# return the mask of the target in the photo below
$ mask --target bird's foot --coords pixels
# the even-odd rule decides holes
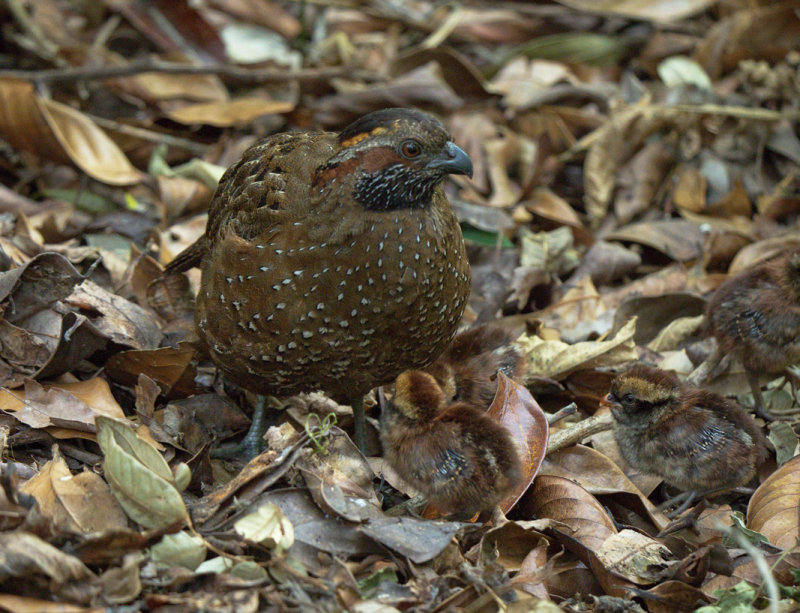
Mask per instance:
[[[691,504],[697,496],[697,490],[690,490],[681,493],[666,500],[657,507],[658,511],[663,511],[667,518],[672,519],[685,511]],[[670,511],[666,511],[675,505],[679,505],[678,507]]]

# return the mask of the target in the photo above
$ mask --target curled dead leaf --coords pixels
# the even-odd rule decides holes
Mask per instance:
[[[747,528],[759,532],[769,539],[771,544],[784,549],[794,547],[800,535],[800,517],[797,512],[800,505],[800,456],[795,456],[773,473],[761,485],[752,496],[748,505],[747,518]]]
[[[517,449],[523,469],[523,478],[520,483],[500,504],[501,510],[506,513],[513,508],[532,482],[538,472],[546,452],[549,433],[549,427],[546,416],[527,388],[517,383],[502,373],[498,372],[498,388],[494,400],[486,413],[501,422],[510,433]]]

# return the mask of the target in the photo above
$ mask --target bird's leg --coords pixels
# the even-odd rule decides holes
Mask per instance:
[[[671,519],[681,513],[689,507],[697,495],[697,490],[689,490],[666,500],[656,508],[660,511],[664,511],[672,506],[676,504],[681,503],[675,510],[669,512],[665,512],[666,516]]]
[[[700,498],[709,498],[725,492],[748,493],[752,493],[753,489],[741,487],[732,487],[726,484],[726,486],[696,490],[690,490],[667,500],[657,507],[659,511],[666,509],[682,500],[683,498],[688,497],[677,509],[664,514],[671,519],[679,515],[688,508],[695,499]]]
[[[774,421],[775,417],[766,410],[760,387],[759,378],[757,373],[749,369],[745,369],[746,376],[752,392],[754,400],[754,405],[756,413],[761,417],[767,421]]]
[[[258,455],[265,450],[266,446],[263,436],[266,429],[266,397],[259,394],[253,411],[251,425],[245,437],[237,444],[221,446],[211,451],[211,458],[226,459],[243,458],[248,460]]]
[[[366,426],[363,396],[358,396],[351,399],[351,407],[353,412],[354,426],[354,436],[356,445],[361,452],[366,454]]]
[[[800,374],[798,371],[796,366],[788,366],[784,372],[784,379],[782,386],[788,382],[791,388],[793,404],[797,402],[797,391],[800,386]],[[797,413],[799,409],[792,409],[787,413]]]

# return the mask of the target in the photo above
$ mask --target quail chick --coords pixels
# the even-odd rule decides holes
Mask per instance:
[[[431,375],[420,371],[406,371],[397,378],[394,397],[384,410],[381,427],[381,436],[386,460],[402,478],[422,493],[440,511],[458,518],[470,518],[477,512],[491,509],[521,481],[520,461],[510,434],[502,425],[488,417],[483,410],[464,403],[447,405],[445,395]]]
[[[512,379],[520,379],[526,371],[526,363],[515,344],[516,336],[501,326],[490,324],[483,324],[457,334],[448,348],[425,371],[433,376],[444,392],[448,402],[460,401],[486,409],[492,402],[497,390],[496,373],[501,371]]]
[[[745,484],[752,479],[766,455],[765,438],[752,417],[735,402],[699,388],[681,383],[674,373],[638,365],[613,379],[609,393],[602,402],[611,409],[615,421],[614,435],[622,455],[633,468],[662,477],[664,481],[684,491],[695,491],[731,488]]]
[[[765,409],[759,382],[759,374],[783,374],[787,367],[800,361],[800,250],[783,254],[768,262],[748,269],[730,278],[717,289],[707,303],[706,318],[711,334],[716,338],[721,355],[732,354],[742,361],[753,394],[756,411],[767,420],[773,418]]]
[[[388,108],[360,118],[339,133],[320,132],[275,134],[247,150],[240,161],[226,171],[212,200],[205,235],[176,258],[166,272],[176,273],[198,265],[203,272],[196,302],[196,327],[217,366],[231,382],[260,395],[286,396],[319,389],[353,406],[356,442],[363,451],[365,444],[363,397],[372,387],[392,381],[402,370],[426,367],[442,353],[455,333],[470,292],[470,271],[459,225],[440,184],[448,174],[472,175],[472,161],[451,139],[439,120],[419,111]],[[253,425],[261,422],[263,402],[258,403]],[[261,432],[250,432],[246,442],[260,442]]]

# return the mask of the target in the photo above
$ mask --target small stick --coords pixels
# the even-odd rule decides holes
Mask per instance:
[[[555,433],[550,438],[547,449],[547,455],[561,449],[580,442],[590,436],[597,433],[610,429],[613,423],[613,417],[609,412],[601,415],[595,415],[579,422],[570,427]]]
[[[577,412],[577,406],[575,402],[570,403],[559,410],[555,413],[547,416],[548,425],[552,426],[554,424]]]
[[[178,74],[210,74],[246,83],[285,82],[293,79],[303,81],[326,80],[337,77],[345,77],[363,81],[380,81],[383,77],[373,72],[355,71],[347,67],[325,68],[312,68],[296,70],[248,69],[225,64],[200,65],[155,61],[146,61],[110,66],[86,66],[36,71],[6,70],[0,71],[0,76],[36,81],[53,83],[126,77],[147,73]]]

